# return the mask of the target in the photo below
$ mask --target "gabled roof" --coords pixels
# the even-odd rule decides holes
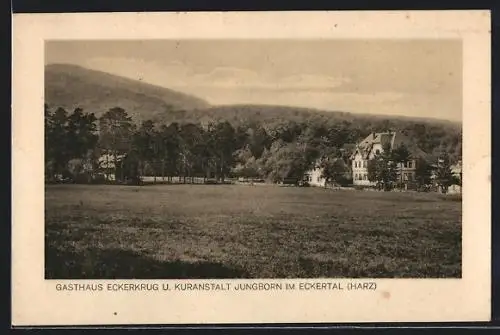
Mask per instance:
[[[357,145],[356,149],[351,157],[351,160],[359,152],[365,160],[367,159],[372,151],[374,144],[380,144],[383,148],[387,145],[390,145],[391,150],[396,148],[404,144],[407,148],[413,158],[419,158],[428,159],[428,155],[416,145],[414,141],[408,136],[400,132],[382,132],[378,133],[372,133],[369,135]]]

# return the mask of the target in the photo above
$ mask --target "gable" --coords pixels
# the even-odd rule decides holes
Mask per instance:
[[[372,133],[363,140],[358,144],[358,149],[365,159],[367,158],[372,159],[375,155],[375,150],[380,150],[380,152],[383,152],[383,148],[388,145],[389,145],[392,150],[404,144],[408,149],[412,158],[422,158],[428,161],[428,155],[416,145],[412,138],[400,132],[391,133],[389,132],[384,132],[382,133]]]

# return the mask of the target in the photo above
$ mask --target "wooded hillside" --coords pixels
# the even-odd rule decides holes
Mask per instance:
[[[49,179],[57,174],[67,173],[73,160],[80,160],[79,173],[84,170],[83,161],[87,162],[86,169],[95,174],[99,172],[98,156],[108,153],[113,156],[116,164],[122,166],[119,157],[127,156],[137,173],[176,176],[197,176],[221,178],[238,175],[276,180],[291,177],[299,178],[319,160],[326,157],[347,159],[354,145],[372,132],[400,131],[406,134],[424,151],[434,159],[445,154],[454,162],[461,159],[462,141],[462,124],[440,120],[377,116],[282,106],[249,105],[213,106],[196,97],[140,82],[70,65],[51,65],[46,68],[46,105],[45,109],[46,151],[46,171]],[[125,176],[123,169],[118,175]]]

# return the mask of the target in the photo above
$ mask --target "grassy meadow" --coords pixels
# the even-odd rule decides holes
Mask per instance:
[[[330,277],[415,278],[461,277],[461,202],[456,197],[422,193],[354,191],[313,188],[282,187],[271,185],[166,185],[140,186],[86,185],[46,185],[45,267],[47,279],[119,279],[216,278],[304,278]]]

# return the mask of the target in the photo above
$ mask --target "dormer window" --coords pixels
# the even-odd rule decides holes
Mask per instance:
[[[378,149],[376,149],[375,152],[377,155],[380,154],[380,150]]]

